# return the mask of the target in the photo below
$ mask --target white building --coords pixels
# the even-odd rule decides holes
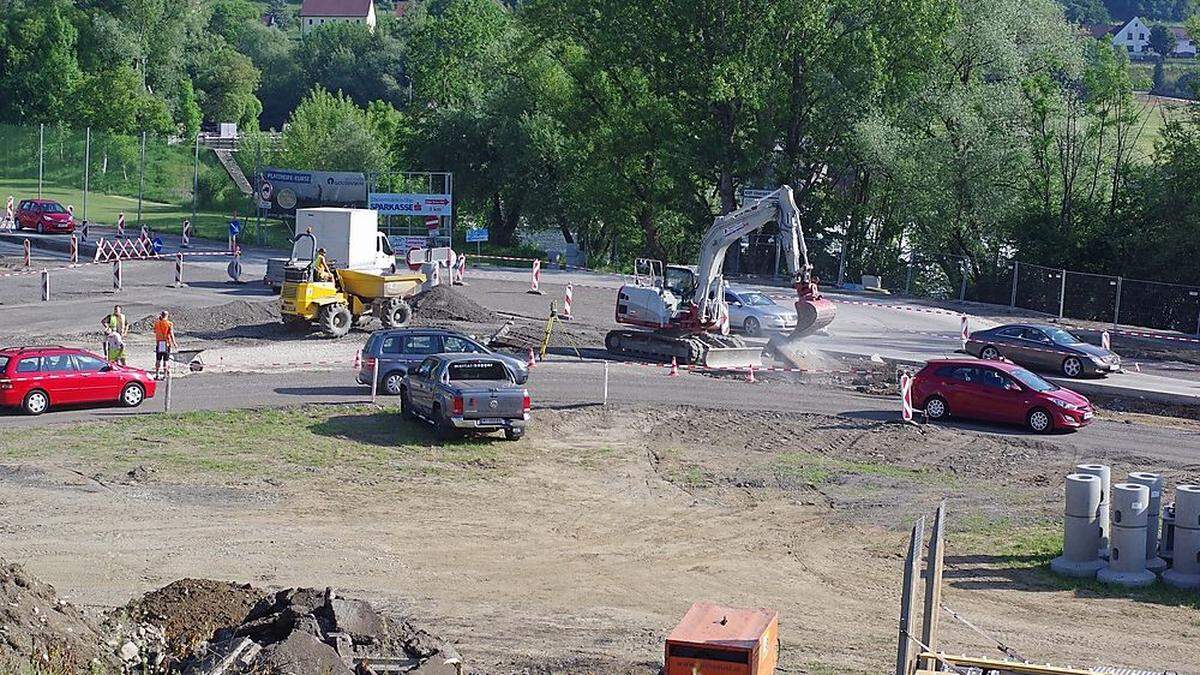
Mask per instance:
[[[1197,46],[1188,33],[1186,28],[1177,26],[1169,27],[1176,39],[1176,45],[1172,55],[1179,56],[1195,57],[1197,54]]]
[[[306,35],[317,27],[330,23],[355,23],[364,24],[369,30],[373,31],[376,25],[376,15],[373,0],[304,0],[299,14],[302,35]]]
[[[1113,26],[1103,25],[1092,25],[1085,27],[1092,36],[1100,39],[1109,38],[1114,46],[1131,54],[1151,54],[1150,41],[1151,27],[1138,17],[1134,17],[1122,25]],[[1178,26],[1169,26],[1168,28],[1176,38],[1176,47],[1170,56],[1183,57],[1195,57],[1197,53],[1197,46],[1185,28]]]

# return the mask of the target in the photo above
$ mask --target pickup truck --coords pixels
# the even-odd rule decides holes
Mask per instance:
[[[517,440],[523,435],[530,411],[530,396],[528,390],[516,384],[512,373],[503,360],[495,356],[458,353],[429,356],[403,377],[400,387],[401,411],[404,418],[410,420],[422,419],[434,425],[440,437],[452,438],[468,431],[488,432],[503,430],[507,440]]]

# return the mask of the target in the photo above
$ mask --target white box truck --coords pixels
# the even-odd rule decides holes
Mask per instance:
[[[326,250],[326,259],[333,268],[375,272],[394,272],[397,268],[397,262],[393,250],[386,237],[378,228],[378,216],[376,210],[364,209],[321,207],[317,208],[298,209],[296,213],[295,236],[310,231],[319,246]],[[310,254],[306,246],[304,251],[293,251],[290,259],[281,258],[268,260],[267,271],[263,281],[267,285],[277,289],[282,285],[284,267],[298,255],[307,258]]]

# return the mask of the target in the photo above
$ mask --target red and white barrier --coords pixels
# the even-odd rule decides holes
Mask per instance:
[[[902,405],[902,419],[906,422],[913,422],[914,409],[912,399],[912,386],[913,378],[906,373],[900,375],[899,382]]]
[[[353,369],[355,373],[360,372],[362,365],[362,349],[356,351],[353,363]]]
[[[531,347],[528,351],[527,365],[526,363],[527,368],[532,368],[536,365],[535,352]]]
[[[190,248],[190,242],[191,226],[190,221],[186,220],[183,223],[181,233],[181,248]]]
[[[182,253],[177,253],[175,263],[175,279],[174,286],[178,288],[183,286],[183,267],[184,257]]]
[[[460,254],[457,259],[452,274],[452,285],[460,286],[465,284],[464,280],[465,276],[466,260],[466,254]]]
[[[116,236],[120,238],[125,236],[125,216],[123,212],[119,212],[116,225]]]
[[[153,251],[148,240],[142,239],[118,239],[108,240],[101,238],[98,242],[95,257],[93,261],[98,263],[126,259],[143,259],[157,257]]]
[[[139,233],[139,238],[148,242],[151,240],[150,232],[147,225],[143,224],[140,228]]]
[[[670,377],[678,377],[679,373],[678,365],[676,357],[672,357],[670,368],[668,375]]]
[[[69,241],[69,261],[71,265],[78,265],[78,239],[76,235],[72,234]]]
[[[530,287],[527,293],[541,295],[540,284],[541,261],[538,259],[534,259],[532,263],[530,282]]]
[[[752,383],[756,383],[755,374],[755,367],[751,364],[748,369],[747,382]]]
[[[967,315],[963,314],[961,317],[960,326],[960,339],[963,350],[965,349],[969,338],[969,321]]]
[[[49,271],[44,268],[41,272],[41,298],[43,302],[50,302],[50,282]]]
[[[569,282],[565,288],[563,304],[563,311],[561,318],[569,320],[573,319],[572,312],[573,290],[572,286]]]
[[[27,270],[30,266],[31,248],[31,243],[29,239],[25,239],[23,243],[23,265]]]
[[[13,223],[15,218],[14,198],[11,194],[7,199],[6,204],[6,219],[9,223]]]
[[[1103,349],[1110,350],[1111,341],[1109,332],[1106,330],[1101,333],[1101,345]]]
[[[122,274],[122,267],[121,260],[119,258],[113,262],[113,287],[114,291],[121,291],[123,283]]]

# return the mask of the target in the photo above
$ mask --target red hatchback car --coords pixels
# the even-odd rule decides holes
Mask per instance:
[[[16,218],[19,229],[32,229],[40,233],[72,233],[75,229],[75,224],[72,214],[58,202],[52,200],[38,199],[27,199],[20,202],[16,211]]]
[[[989,421],[1024,425],[1037,432],[1082,428],[1092,421],[1094,412],[1089,400],[1076,392],[1060,387],[1021,367],[1009,362],[956,359],[930,361],[916,374],[912,387],[913,402],[917,408],[923,407],[929,420],[937,420],[952,415]]]
[[[20,407],[28,414],[39,415],[56,405],[88,403],[116,402],[128,407],[136,407],[155,394],[155,382],[151,374],[142,370],[110,363],[99,356],[85,350],[59,347],[24,347],[0,349],[0,406]]]

